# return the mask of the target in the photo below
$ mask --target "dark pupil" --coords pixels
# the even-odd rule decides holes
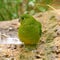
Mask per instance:
[[[21,18],[24,19],[24,17]]]

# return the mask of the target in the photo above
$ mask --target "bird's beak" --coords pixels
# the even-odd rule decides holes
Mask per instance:
[[[21,18],[19,18],[18,22],[20,22]]]

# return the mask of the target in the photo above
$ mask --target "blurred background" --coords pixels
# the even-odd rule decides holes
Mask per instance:
[[[0,21],[10,20],[14,19],[19,18],[21,14],[28,13],[33,15],[34,14],[40,12],[44,12],[51,9],[52,8],[50,8],[46,5],[49,4],[55,8],[57,9],[60,8],[60,0],[0,0]]]

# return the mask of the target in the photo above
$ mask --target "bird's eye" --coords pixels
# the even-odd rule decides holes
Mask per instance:
[[[22,20],[24,20],[24,17],[21,17]]]

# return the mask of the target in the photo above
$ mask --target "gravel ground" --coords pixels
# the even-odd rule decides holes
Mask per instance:
[[[34,54],[32,52],[28,52],[24,50],[21,50],[22,48],[19,44],[17,49],[10,49],[13,48],[15,48],[11,46],[16,46],[14,45],[10,45],[11,47],[11,48],[6,48],[8,49],[4,48],[6,49],[3,48],[6,47],[9,47],[6,45],[2,46],[0,45],[3,50],[1,51],[5,50],[3,51],[7,51],[7,49],[9,50],[9,49],[12,50],[16,51],[12,53],[17,54],[17,52],[20,52],[21,53],[20,58],[21,59],[15,59],[17,58],[11,59],[9,59],[9,60],[15,60],[13,59],[18,60],[60,60],[60,14],[58,14],[60,11],[60,10],[57,10],[57,13],[53,11],[49,11],[41,13],[38,13],[34,15],[34,18],[38,20],[38,21],[42,23],[42,36],[41,36],[39,44],[37,50]],[[6,34],[8,36],[13,37],[17,37],[18,39],[17,35],[18,37],[17,32],[17,31],[19,24],[18,19],[17,19],[10,21],[6,21],[0,22],[0,33],[2,34]],[[1,59],[0,60],[8,60],[8,59]],[[0,53],[1,56],[0,57],[3,55],[4,57],[4,54],[1,55]],[[10,53],[10,51],[9,52],[8,57]],[[3,40],[5,38],[4,36]],[[15,55],[14,56],[15,58]],[[33,56],[35,57],[32,57]]]

